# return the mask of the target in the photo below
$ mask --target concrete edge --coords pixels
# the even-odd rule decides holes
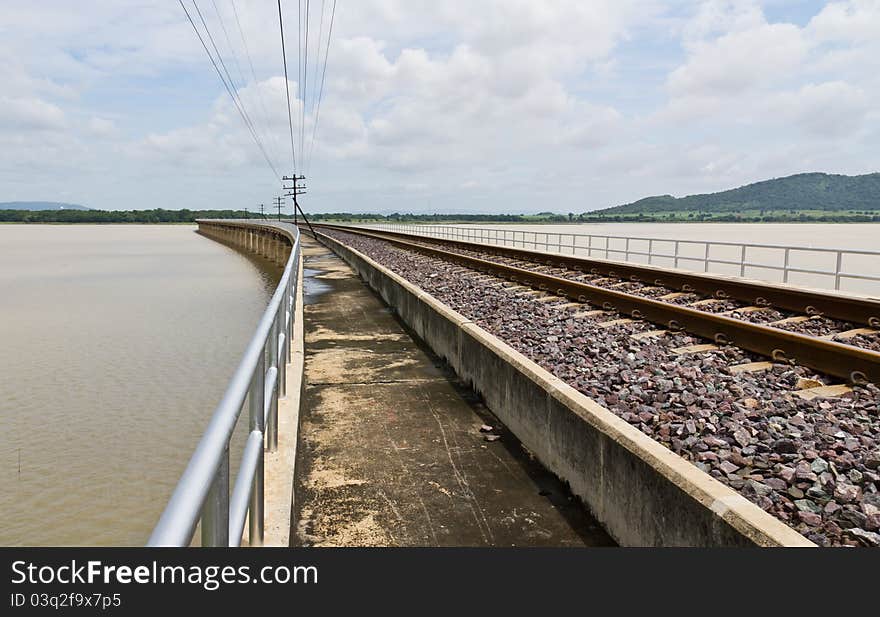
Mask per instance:
[[[301,255],[298,266],[298,284],[293,319],[291,357],[286,369],[287,395],[279,399],[278,451],[266,453],[265,468],[265,524],[264,547],[290,547],[291,522],[294,503],[294,479],[300,419],[300,405],[304,374],[303,278],[303,260]]]
[[[545,466],[567,482],[596,517],[622,545],[742,545],[811,547],[815,545],[799,533],[626,422],[416,286],[359,252],[321,233],[329,247],[351,265],[388,302],[397,308],[403,319],[441,356],[486,399],[489,406]],[[479,371],[466,368],[462,350],[465,336],[478,354],[481,349],[514,370],[544,394],[548,410],[539,409],[545,401],[539,401],[528,410],[513,412],[509,392],[496,392],[494,396],[485,396],[494,386]],[[544,430],[552,431],[549,419],[556,405],[569,414],[560,423],[580,423],[578,430],[585,430],[599,440],[592,459],[580,453],[562,453],[559,443],[539,435]],[[393,283],[406,295],[399,300],[420,305],[419,313],[429,312],[456,329],[460,340],[450,354],[449,341],[431,341],[416,321],[437,321],[408,310],[409,316],[391,301],[387,283]],[[606,482],[607,477],[620,477],[620,470],[610,468],[612,460],[648,473],[636,495],[621,495],[629,488]],[[693,522],[692,529],[676,528],[675,532],[665,533],[663,526],[676,525],[677,509],[689,511],[680,518]],[[538,413],[537,421],[523,424],[523,418]],[[586,476],[594,479],[591,491],[584,487]],[[640,508],[644,511],[633,516],[632,508]],[[555,441],[565,440],[565,436],[557,436]],[[599,485],[603,494],[594,493]]]

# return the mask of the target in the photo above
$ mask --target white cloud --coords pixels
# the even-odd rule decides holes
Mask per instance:
[[[862,89],[841,81],[832,81],[819,84],[807,84],[795,92],[789,92],[777,96],[771,105],[778,116],[788,115],[796,123],[813,136],[825,138],[846,138],[861,127],[870,108],[870,101]]]
[[[880,166],[876,147],[878,114],[870,104],[880,96],[880,1],[830,2],[800,24],[772,22],[757,1],[735,1],[489,0],[483,1],[365,0],[338,5],[307,205],[340,209],[480,208],[497,210],[600,207],[656,193],[713,190],[796,171],[862,171]],[[132,205],[201,206],[267,201],[278,187],[177,4],[151,0],[128,4],[104,0],[87,3],[8,1],[0,31],[0,81],[5,85],[0,100],[0,188],[24,198],[27,191],[71,188],[90,206],[105,207],[125,196]],[[242,101],[268,154],[282,173],[290,173],[289,130],[275,9],[270,3],[236,3],[257,77],[252,79],[229,2],[217,2],[239,60],[228,64]],[[297,93],[296,13],[286,4],[291,95]],[[316,72],[310,57],[304,134],[310,143]],[[200,5],[224,53],[227,45],[210,2]],[[127,194],[133,181],[150,187],[149,197]],[[295,99],[292,112],[299,149],[301,106]],[[118,188],[106,185],[109,177],[121,179]]]
[[[8,130],[14,130],[26,132],[35,131],[56,131],[64,129],[66,125],[66,119],[64,111],[56,105],[35,97],[20,97],[0,96],[0,128]]]
[[[730,32],[711,40],[694,44],[688,62],[671,73],[668,86],[674,96],[700,95],[725,96],[740,94],[754,88],[771,86],[780,81],[785,81],[791,72],[799,67],[807,55],[808,45],[799,28],[791,24],[769,24],[765,23],[754,23],[750,28]]]

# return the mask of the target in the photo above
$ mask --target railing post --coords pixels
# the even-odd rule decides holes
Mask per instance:
[[[254,484],[252,488],[249,511],[249,545],[254,546],[262,546],[264,534],[264,456],[262,447],[254,477]],[[265,378],[266,369],[264,348],[257,362],[252,379],[248,397],[249,401],[249,430],[264,432],[264,423],[263,418]]]
[[[625,251],[625,261],[629,261],[630,255],[630,238],[626,236]]]
[[[269,349],[270,362],[269,366],[276,369],[276,384],[279,384],[281,377],[280,373],[282,368],[278,360],[280,354],[279,341],[279,335],[281,331],[280,316],[280,312],[276,312],[270,332]],[[266,428],[266,447],[268,451],[272,452],[277,449],[277,424],[278,402],[278,390],[271,395],[269,403],[268,420]]]
[[[653,239],[649,239],[648,248],[648,265],[652,264],[653,250]]]
[[[201,546],[206,547],[227,547],[229,542],[229,448],[227,443],[222,457],[203,507],[201,521]]]
[[[704,272],[708,272],[709,270],[710,243],[708,241],[705,243],[704,258]]]
[[[747,245],[743,244],[741,249],[741,253],[740,276],[743,277],[745,276],[745,270]]]
[[[289,316],[287,297],[286,292],[279,306],[277,318],[279,325],[279,359],[278,363],[279,377],[279,397],[286,397],[286,365],[288,361],[288,355],[287,351],[288,343],[288,314]]]
[[[674,268],[678,268],[679,262],[679,252],[680,242],[676,239],[674,246]]]
[[[842,251],[837,251],[836,265],[835,272],[835,290],[839,290],[841,281],[842,257]]]
[[[783,279],[783,283],[788,283],[789,277],[790,255],[790,248],[786,248],[784,254]]]

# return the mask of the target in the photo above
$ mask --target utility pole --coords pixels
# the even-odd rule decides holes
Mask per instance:
[[[265,208],[264,204],[260,204],[260,214],[262,219],[265,219],[264,206]]]
[[[284,196],[280,196],[273,198],[275,202],[276,208],[277,206],[277,211],[278,221],[281,222],[281,213],[282,207],[284,200]]]
[[[294,186],[283,186],[284,189],[289,192],[284,195],[288,196],[292,196],[294,201],[294,223],[298,224],[298,211],[302,212],[298,205],[297,195],[306,194],[305,185],[299,185],[298,182],[305,180],[305,175],[295,175],[291,176],[283,176],[282,181],[292,181]],[[305,219],[304,214],[303,217]]]
[[[296,176],[295,172],[293,176],[283,176],[281,180],[293,182],[293,186],[284,186],[285,191],[291,191],[285,194],[288,196],[292,196],[294,201],[294,221],[295,225],[298,224],[297,212],[303,219],[308,226],[313,236],[317,239],[317,237],[310,223],[302,210],[298,204],[297,196],[301,195],[306,193],[306,185],[300,185],[299,182],[305,180],[305,175]]]

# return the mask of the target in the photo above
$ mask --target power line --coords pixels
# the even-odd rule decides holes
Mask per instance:
[[[314,94],[317,90],[317,84],[319,71],[321,51],[322,43],[325,8],[325,4],[326,0],[321,0],[321,13],[319,23],[319,35],[317,41],[314,74],[312,88],[312,96],[313,108],[314,110],[315,94]]]
[[[299,0],[298,5],[298,25],[297,48],[297,67],[298,71],[297,84],[297,98],[301,100],[302,94],[302,0]]]
[[[262,142],[257,135],[257,132],[243,102],[238,94],[233,80],[225,64],[208,26],[198,6],[196,0],[192,0],[194,6],[202,24],[226,76],[228,83],[227,89],[235,102],[246,124],[264,155],[269,160],[271,159],[266,152]],[[270,161],[270,165],[277,175],[276,168]]]
[[[216,0],[211,0],[216,14],[228,46],[231,55],[239,76],[241,85],[246,83],[239,63],[223,20],[216,2]]]
[[[301,153],[304,146],[304,130],[306,103],[308,95],[307,93],[308,71],[309,32],[310,10],[310,0],[306,0],[304,45],[303,72],[302,97],[301,132],[300,138],[301,148]]]
[[[313,122],[313,131],[311,143],[307,160],[307,174],[310,167],[315,145],[319,117],[328,60],[330,44],[335,16],[336,8],[336,0],[334,0],[331,12],[331,17],[328,32],[324,62],[321,79],[319,92]]]
[[[220,52],[216,44],[209,28],[198,6],[196,0],[192,0],[194,6],[220,63],[232,88],[234,95],[237,100],[247,122],[251,130],[256,134],[256,131],[244,104],[237,92],[234,81],[231,76]]]
[[[219,10],[216,0],[211,0],[216,16],[224,35],[231,56],[238,75],[241,86],[245,87],[247,83],[240,65],[237,55],[233,46],[222,16]],[[266,137],[267,133],[266,127],[264,125],[259,132],[264,141],[269,142]],[[241,98],[241,94],[236,90],[240,101],[244,108],[244,103]],[[253,122],[255,129],[259,123]],[[235,87],[234,79],[231,84]]]
[[[266,107],[262,90],[259,86],[254,67],[249,51],[247,43],[234,0],[230,0],[237,25],[241,38],[250,70],[256,89],[257,97],[264,121],[264,125],[267,133],[272,136],[273,153],[278,154],[279,143],[277,135],[272,129],[272,123]]]
[[[289,125],[290,132],[291,150],[293,162],[293,169],[296,170],[296,158],[292,119],[292,115],[290,102],[289,83],[286,57],[285,40],[283,28],[283,18],[282,13],[281,0],[277,0],[282,49],[283,62],[285,79],[285,88],[287,99],[287,105]]]
[[[250,131],[251,135],[264,157],[270,168],[277,178],[280,176],[250,124],[249,123],[232,90],[225,80],[221,71],[213,57],[209,49],[185,5],[182,0],[179,0],[180,5],[183,9],[194,30],[220,79],[231,98],[243,121]]]

